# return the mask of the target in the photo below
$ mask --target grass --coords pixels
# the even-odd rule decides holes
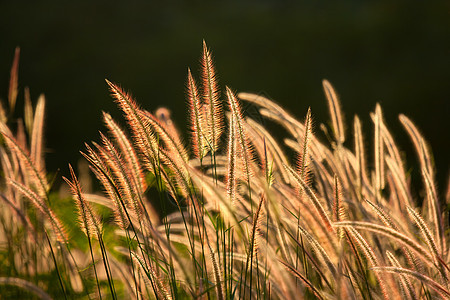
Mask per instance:
[[[34,109],[26,92],[24,120],[13,121],[11,117],[17,98],[18,49],[13,63],[8,101],[10,109],[2,108],[0,112],[1,145],[0,150],[2,173],[0,223],[0,291],[4,297],[126,299],[130,298],[171,299],[201,298],[206,299],[326,299],[450,299],[448,199],[438,199],[431,149],[411,120],[400,114],[399,119],[416,148],[423,183],[413,190],[423,190],[423,196],[413,197],[409,169],[384,120],[381,107],[377,104],[372,114],[373,140],[364,140],[361,121],[356,115],[352,126],[346,126],[336,91],[326,79],[323,84],[331,116],[330,128],[320,125],[328,135],[328,144],[321,141],[312,130],[312,112],[308,109],[304,123],[300,122],[273,101],[259,95],[235,92],[227,86],[222,93],[219,88],[211,53],[204,42],[199,85],[189,69],[186,85],[190,119],[190,148],[174,125],[168,109],[160,109],[153,114],[140,107],[120,86],[106,80],[113,98],[122,112],[127,125],[125,130],[107,113],[102,114],[107,131],[100,134],[100,141],[87,144],[83,155],[102,188],[94,193],[83,191],[88,174],[79,179],[70,165],[71,176],[65,180],[73,196],[65,197],[56,193],[45,167],[43,152],[43,127],[45,99],[42,95]],[[258,108],[261,115],[285,129],[287,138],[280,140],[259,123],[244,114],[241,102],[247,102]],[[176,203],[176,210],[169,208],[172,202]]]

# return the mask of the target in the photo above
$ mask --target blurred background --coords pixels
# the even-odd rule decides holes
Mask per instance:
[[[104,130],[100,111],[105,110],[121,120],[120,113],[113,102],[104,79],[118,83],[131,92],[143,107],[151,111],[161,106],[169,107],[179,128],[184,129],[187,123],[185,85],[188,66],[198,75],[203,38],[213,52],[221,86],[229,85],[233,90],[260,93],[280,103],[297,118],[303,119],[309,105],[312,109],[316,133],[320,133],[319,124],[328,122],[329,118],[321,82],[325,77],[333,84],[339,94],[350,131],[355,113],[361,116],[367,142],[372,142],[373,131],[369,115],[377,102],[381,103],[388,126],[405,153],[409,166],[416,166],[417,159],[408,136],[398,120],[398,113],[404,113],[418,125],[434,151],[441,194],[447,187],[449,167],[450,61],[450,1],[297,1],[173,1],[169,4],[146,1],[48,1],[0,1],[0,97],[6,101],[11,66],[15,47],[21,46],[19,81],[19,106],[23,100],[23,88],[29,85],[34,102],[41,92],[47,96],[46,138],[48,170],[64,176],[67,172],[67,163],[76,164],[81,157],[79,151],[84,149],[84,142],[98,139],[98,130]]]

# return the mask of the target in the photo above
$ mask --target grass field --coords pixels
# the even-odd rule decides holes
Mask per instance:
[[[414,145],[421,176],[416,187],[411,184],[411,170],[388,128],[379,104],[370,114],[372,135],[363,137],[363,125],[357,116],[345,120],[336,91],[326,79],[322,82],[330,114],[330,122],[321,124],[313,119],[314,112],[308,110],[300,121],[270,99],[250,93],[237,93],[228,87],[219,87],[211,53],[204,42],[201,58],[201,73],[198,77],[188,71],[186,85],[190,131],[190,137],[183,137],[172,121],[169,108],[161,108],[152,113],[142,108],[120,85],[107,81],[112,97],[123,113],[123,120],[115,120],[107,113],[102,113],[105,127],[98,140],[88,143],[80,156],[83,161],[76,172],[69,166],[71,175],[61,187],[55,185],[54,172],[46,172],[44,150],[45,96],[40,96],[35,106],[25,90],[23,119],[12,119],[17,100],[19,49],[14,59],[7,103],[3,101],[0,113],[0,154],[2,171],[0,197],[0,299],[38,298],[47,299],[190,299],[450,299],[449,192],[445,199],[439,199],[435,181],[435,168],[430,147],[416,126],[407,116],[400,114],[395,126],[401,124]],[[259,115],[254,119],[244,115],[243,105],[257,107]],[[264,124],[255,120],[263,118]]]

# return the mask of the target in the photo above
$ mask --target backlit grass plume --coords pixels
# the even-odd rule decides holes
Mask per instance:
[[[0,255],[1,259],[0,278],[0,294],[5,297],[21,298],[26,296],[30,292],[45,299],[50,296],[41,289],[48,291],[53,290],[51,294],[56,297],[65,298],[70,294],[77,295],[86,291],[86,283],[83,279],[79,265],[80,261],[75,259],[69,241],[69,231],[61,217],[57,212],[59,207],[64,201],[60,199],[56,200],[51,193],[51,182],[45,170],[44,151],[44,121],[45,99],[44,95],[39,96],[36,106],[33,110],[28,88],[25,89],[25,125],[22,119],[15,120],[11,117],[17,103],[18,87],[18,65],[20,49],[16,48],[14,62],[12,67],[8,98],[9,104],[9,112],[3,110],[3,103],[0,113],[0,154],[1,170],[0,193]],[[19,291],[14,292],[4,288],[4,286],[17,286]]]
[[[148,299],[379,299],[399,298],[410,299],[445,299],[450,296],[448,203],[439,199],[430,145],[407,116],[400,115],[400,122],[412,140],[417,152],[422,183],[413,189],[408,165],[389,130],[380,105],[376,103],[371,123],[364,126],[373,128],[373,138],[363,137],[363,124],[358,116],[353,117],[353,126],[346,126],[343,111],[335,90],[327,79],[322,82],[331,118],[331,129],[321,123],[320,128],[333,133],[327,143],[312,129],[313,112],[309,108],[303,121],[299,121],[272,100],[250,93],[235,93],[229,86],[220,91],[211,52],[203,42],[200,81],[188,68],[186,89],[190,124],[190,145],[183,142],[182,131],[177,131],[166,107],[152,113],[139,106],[135,100],[118,85],[107,80],[112,95],[123,114],[127,128],[122,128],[119,121],[104,113],[103,118],[108,131],[100,134],[100,142],[87,143],[84,155],[101,187],[100,191],[86,194],[71,167],[71,179],[66,180],[71,189],[77,209],[73,216],[79,223],[58,219],[51,206],[62,199],[49,199],[49,186],[42,153],[42,135],[43,101],[39,101],[35,111],[26,108],[27,119],[34,118],[33,125],[18,127],[16,135],[8,123],[2,122],[1,164],[6,178],[2,184],[3,218],[14,218],[31,233],[24,239],[28,242],[40,235],[34,228],[36,216],[40,217],[38,224],[48,233],[47,259],[55,246],[62,244],[71,246],[58,248],[52,268],[57,270],[62,294],[68,297],[84,294],[88,297]],[[274,132],[245,114],[243,107],[255,106],[264,118],[278,124],[285,132]],[[70,238],[60,240],[59,235],[73,235],[72,230],[64,231],[63,222],[83,231],[89,247],[72,244]],[[78,295],[70,274],[84,274]],[[26,200],[33,203],[41,215],[27,211],[23,205]],[[70,259],[72,249],[77,249],[82,260]],[[8,235],[11,229],[3,222],[2,235]],[[31,152],[27,146],[26,135],[31,137]],[[26,126],[32,133],[20,133]]]

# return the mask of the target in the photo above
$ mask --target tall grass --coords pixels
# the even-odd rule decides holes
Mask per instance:
[[[51,196],[42,150],[44,98],[40,98],[34,111],[29,100],[25,102],[25,127],[20,120],[14,131],[5,109],[1,111],[2,144],[0,148],[3,176],[1,191],[1,235],[5,243],[1,252],[7,267],[1,271],[0,285],[16,282],[18,287],[41,298],[55,297],[180,299],[189,298],[216,299],[387,299],[391,298],[418,299],[450,298],[449,265],[449,225],[445,206],[450,199],[438,199],[431,149],[415,125],[403,114],[399,118],[416,149],[423,179],[421,196],[414,196],[407,165],[384,120],[381,107],[377,104],[372,114],[373,140],[363,138],[361,120],[355,115],[353,126],[346,126],[337,93],[329,82],[324,79],[323,86],[330,111],[332,136],[327,144],[323,142],[312,131],[312,112],[308,109],[304,123],[299,121],[274,102],[262,96],[248,93],[236,93],[228,87],[220,90],[210,49],[203,43],[199,85],[189,69],[186,84],[191,136],[188,144],[175,127],[166,108],[153,113],[145,110],[120,86],[107,80],[113,99],[123,113],[128,128],[123,128],[108,114],[103,114],[107,132],[100,134],[100,142],[91,142],[82,153],[103,190],[94,194],[85,192],[71,166],[71,178],[66,180],[73,194],[73,213],[62,217],[53,211],[63,199]],[[257,107],[261,115],[285,129],[287,138],[281,140],[243,112],[243,101]],[[17,94],[18,53],[13,66],[9,96],[10,111],[14,108]],[[59,282],[58,291],[40,275],[48,273]],[[81,242],[75,243],[72,236],[78,236]]]

